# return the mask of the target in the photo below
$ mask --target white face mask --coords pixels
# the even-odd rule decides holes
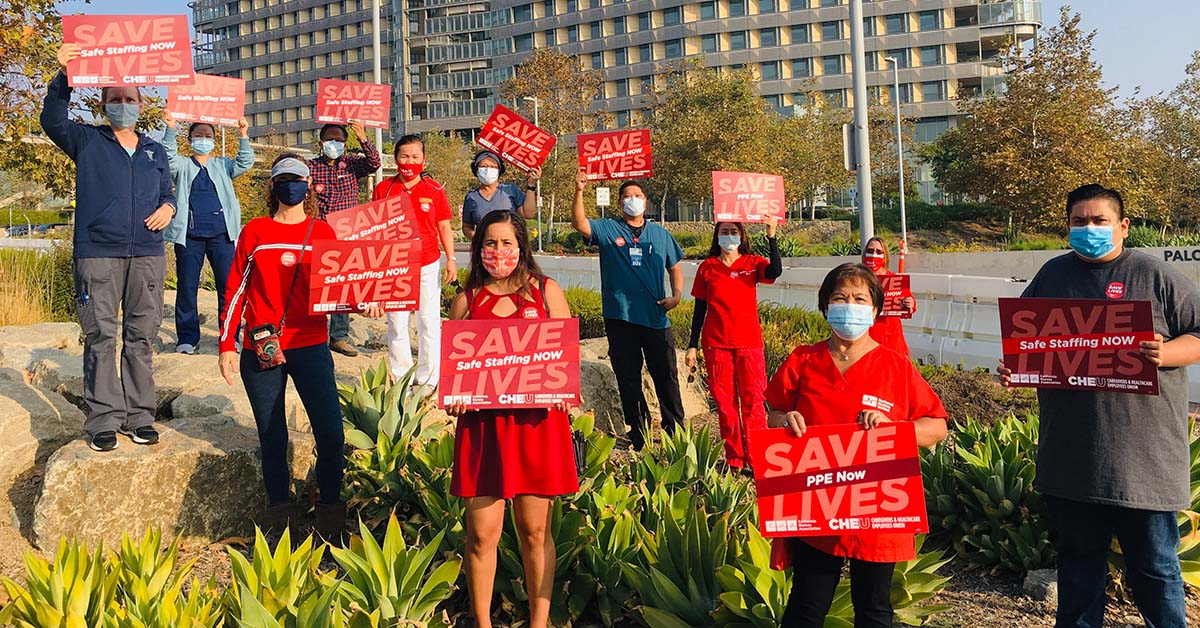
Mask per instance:
[[[622,209],[624,213],[632,217],[636,217],[644,214],[646,202],[644,198],[638,197],[628,197],[622,200]]]
[[[731,253],[738,250],[741,244],[741,239],[740,235],[733,234],[735,235],[718,235],[718,245],[724,250]]]
[[[477,179],[484,185],[490,185],[498,181],[499,173],[499,168],[483,167],[477,168]]]

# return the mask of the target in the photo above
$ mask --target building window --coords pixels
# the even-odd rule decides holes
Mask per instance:
[[[628,54],[626,48],[620,48],[615,51],[615,64],[618,68],[624,66],[628,64]]]
[[[672,26],[680,24],[682,21],[682,10],[680,6],[663,10],[663,26]]]
[[[730,50],[742,50],[748,48],[748,39],[746,31],[737,31],[729,33],[730,41]]]
[[[922,101],[926,102],[933,102],[945,100],[945,85],[943,81],[935,81],[933,82],[925,82],[921,84]]]
[[[820,6],[823,7],[837,6],[842,4],[841,0],[820,0]]]
[[[772,62],[766,62],[761,64],[761,80],[777,80],[781,78],[780,73],[780,64],[777,60]]]
[[[629,97],[629,79],[621,79],[616,81],[616,97]]]
[[[524,35],[519,35],[513,38],[513,44],[515,51],[520,52],[529,51],[533,49],[533,39],[532,34],[522,34]]]
[[[778,28],[769,28],[765,29],[760,29],[759,34],[760,42],[759,47],[771,47],[779,45],[779,32]]]
[[[902,69],[909,67],[909,49],[905,48],[903,49],[893,49],[887,51],[887,56],[895,58],[898,67]]]
[[[928,11],[923,11],[919,13],[919,30],[924,31],[931,31],[941,29],[941,12],[938,10],[930,10]]]
[[[515,23],[527,22],[533,19],[532,4],[526,4],[524,5],[517,6],[512,9],[512,18]]]
[[[843,63],[841,55],[835,55],[822,57],[822,71],[824,75],[835,75],[843,73]]]
[[[758,0],[758,13],[760,14],[773,13],[777,11],[776,0]]]
[[[729,17],[738,17],[746,15],[746,0],[729,0]]]
[[[602,69],[604,66],[604,60],[602,52],[596,52],[591,54],[591,65],[592,69]]]
[[[810,0],[791,0],[788,4],[789,10],[793,10],[806,9],[810,8]]]
[[[792,69],[792,77],[795,78],[812,77],[812,64],[810,58],[804,58],[802,59],[796,59],[791,61]]]
[[[624,35],[626,32],[626,23],[625,16],[621,16],[613,21],[613,35]]]
[[[639,46],[639,62],[648,62],[653,60],[653,49],[652,44],[643,44]]]
[[[885,17],[886,34],[895,34],[907,32],[907,14],[892,14]]]
[[[557,46],[557,31],[552,29],[545,31],[545,41],[547,46]]]
[[[639,31],[647,31],[651,29],[651,15],[649,12],[639,13],[638,20],[638,25]]]
[[[707,2],[702,2],[700,5],[700,19],[705,20],[716,19],[717,15],[716,7],[716,3],[712,1]]]
[[[617,112],[616,120],[616,124],[618,128],[627,128],[630,124],[630,112],[627,110]]]
[[[597,21],[590,24],[590,31],[591,39],[601,39],[603,36],[603,30],[601,22]]]
[[[900,93],[899,102],[903,104],[911,102],[911,93],[912,83],[904,83],[900,85]],[[894,92],[895,92],[893,85],[888,84],[886,88],[889,96],[889,103],[896,103]]]
[[[876,31],[875,26],[876,21],[874,17],[865,17],[863,20],[863,26],[864,36],[867,37],[876,36]]]
[[[701,51],[704,53],[714,53],[719,51],[719,40],[716,34],[701,35]]]
[[[809,42],[809,24],[800,24],[791,26],[790,30],[791,44],[805,43]]]
[[[927,46],[920,48],[920,62],[922,66],[930,66],[943,64],[942,50],[942,46]]]
[[[838,40],[842,38],[841,27],[841,22],[839,21],[821,22],[821,36],[823,41],[827,41]]]
[[[577,43],[579,40],[579,25],[572,25],[567,28],[568,42],[571,43]]]
[[[864,54],[864,67],[866,71],[874,71],[878,69],[878,62],[877,64],[878,54],[876,51],[866,51]]]
[[[543,16],[547,17],[555,15],[555,10],[556,0],[543,0]]]
[[[568,14],[574,13],[578,11],[578,5],[577,0],[567,0],[567,5],[566,10]]]
[[[843,89],[832,89],[830,90],[826,90],[822,93],[824,104],[831,107],[840,108],[845,107],[845,94]]]
[[[771,95],[763,96],[763,100],[773,108],[778,109],[782,107],[782,95],[775,94],[777,95]]]
[[[943,133],[948,130],[949,126],[948,119],[943,117],[937,118],[927,118],[919,120],[916,123],[913,138],[917,143],[926,143],[934,141]]]
[[[678,58],[683,56],[683,39],[674,39],[672,40],[668,40],[664,45],[664,54],[665,58]]]

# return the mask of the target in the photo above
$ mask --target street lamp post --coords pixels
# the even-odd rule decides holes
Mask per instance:
[[[853,159],[856,167],[860,225],[860,244],[864,249],[868,240],[874,235],[873,200],[871,173],[868,113],[868,100],[866,80],[863,11],[863,0],[850,0],[850,23],[853,90],[853,123],[856,149],[857,153]]]
[[[539,177],[536,187],[536,195],[538,230],[538,253],[543,252],[543,236],[542,213],[542,201],[540,192],[541,182]],[[534,108],[534,125],[540,127],[539,120],[539,101],[537,97],[527,96],[524,100],[533,102]]]
[[[906,215],[902,132],[902,122],[900,110],[900,87],[898,75],[898,59],[894,57],[886,57],[885,61],[892,65],[894,88],[893,97],[895,109],[896,125],[896,137],[898,172],[898,180],[901,232],[901,239],[898,266],[898,272],[904,273],[906,249]]]
[[[380,0],[373,0],[372,7],[373,61],[373,78],[375,83],[384,83],[382,76],[381,49],[381,17]],[[377,150],[381,150],[383,145],[382,129],[378,128],[375,131],[375,142]],[[377,183],[381,181],[383,176],[382,159],[380,159],[380,166],[375,173],[374,180]]]

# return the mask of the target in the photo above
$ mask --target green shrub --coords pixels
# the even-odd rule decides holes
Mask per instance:
[[[861,242],[854,240],[836,240],[830,244],[830,255],[837,256],[861,256]]]
[[[564,294],[572,315],[580,320],[580,340],[595,338],[606,337],[604,322],[601,295],[597,292],[577,287],[569,287],[564,289]]]
[[[1145,225],[1134,225],[1130,227],[1129,233],[1125,241],[1125,246],[1134,247],[1159,247],[1166,246],[1166,239],[1163,234],[1159,229]]]
[[[952,425],[970,418],[988,426],[1011,416],[1024,416],[1038,413],[1038,404],[1035,390],[1030,388],[1007,388],[1000,386],[994,374],[985,368],[965,369],[958,366],[944,365],[919,365],[918,370],[941,400],[948,413]]]
[[[43,224],[57,224],[64,225],[69,224],[71,217],[71,212],[63,211],[53,211],[45,210],[41,211],[31,210],[12,211],[12,216],[11,223],[9,223],[8,212],[5,210],[0,212],[0,219],[13,226],[18,226],[31,225],[35,226]]]
[[[56,244],[46,251],[22,249],[0,249],[0,325],[26,325],[44,322],[75,320],[72,247],[68,244]]]
[[[1016,238],[1009,240],[1007,244],[1007,250],[1013,251],[1030,250],[1060,250],[1068,248],[1067,242],[1062,238],[1057,236],[1037,235],[1021,235]]]

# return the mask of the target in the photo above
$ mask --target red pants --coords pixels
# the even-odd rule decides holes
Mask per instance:
[[[732,467],[745,467],[749,462],[747,431],[766,427],[766,416],[764,404],[764,395],[767,382],[764,353],[762,348],[723,349],[715,348],[704,348],[705,363],[709,390],[716,404],[721,434],[725,444],[725,453],[727,464]]]

